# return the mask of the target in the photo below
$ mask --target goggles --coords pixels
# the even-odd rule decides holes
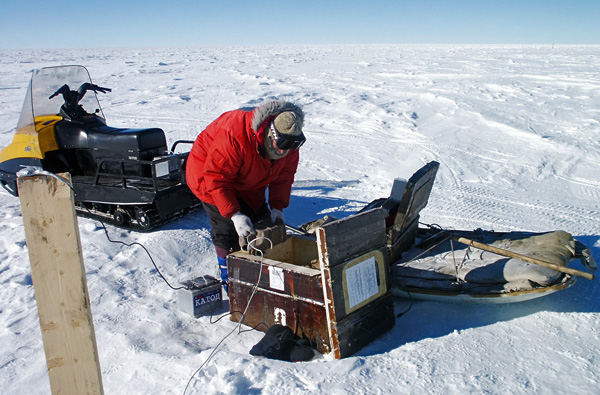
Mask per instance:
[[[271,131],[272,135],[277,147],[282,150],[286,150],[291,149],[296,150],[300,148],[304,144],[306,139],[302,132],[301,134],[296,136],[287,134],[280,134],[275,127],[273,122],[271,122]]]

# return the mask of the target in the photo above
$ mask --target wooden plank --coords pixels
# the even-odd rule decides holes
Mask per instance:
[[[388,293],[370,304],[368,309],[366,308],[361,309],[341,320],[337,324],[339,343],[339,352],[340,358],[344,358],[352,355],[395,326],[395,317],[392,293]]]
[[[319,250],[319,255],[322,277],[322,289],[324,296],[325,303],[326,323],[328,331],[329,348],[336,359],[341,359],[340,346],[338,335],[337,322],[335,312],[335,308],[333,292],[333,285],[331,277],[331,270],[329,264],[329,257],[326,240],[326,234],[323,227],[319,227],[317,230],[317,239]]]
[[[327,256],[326,263],[329,267],[335,266],[353,257],[374,249],[378,249],[386,244],[385,211],[380,208],[376,208],[339,220],[324,225],[320,228],[323,232],[317,232],[323,236],[317,242],[324,245]],[[320,259],[322,265],[324,260]]]
[[[295,297],[312,300],[318,303],[323,303],[323,293],[321,287],[321,271],[314,269],[287,263],[274,261],[269,259],[265,259],[261,267],[260,258],[240,251],[229,255],[227,259],[228,270],[230,282],[235,281],[259,286],[260,288],[294,296]]]
[[[310,341],[313,347],[323,354],[330,351],[327,321],[323,304],[312,303],[307,300],[296,298],[292,295],[279,293],[267,289],[257,288],[250,304],[248,302],[254,290],[254,284],[240,282],[235,280],[230,282],[229,291],[232,296],[229,301],[230,305],[231,321],[239,322],[242,317],[242,313],[246,311],[243,324],[264,332],[271,326],[277,323],[290,327],[297,335]]]
[[[512,251],[500,248],[463,237],[457,236],[452,237],[454,240],[463,244],[475,247],[476,248],[494,253],[500,255],[524,261],[530,263],[539,265],[556,271],[581,277],[591,280],[594,280],[594,274],[589,273],[550,262],[545,261],[537,258],[525,255]]]
[[[366,344],[362,340],[358,343],[348,337],[356,334],[346,329],[340,330],[340,324],[350,316],[359,317],[373,317],[371,313],[374,306],[378,306],[379,299],[389,294],[389,266],[386,242],[385,210],[377,208],[354,215],[343,220],[330,223],[317,229],[317,239],[322,277],[330,345],[334,357],[339,359],[349,355],[347,351],[349,344],[362,346]],[[372,319],[359,327],[375,331],[384,330],[376,320]],[[393,304],[390,312],[393,317]],[[383,313],[378,310],[377,315]],[[390,318],[384,317],[387,322]]]
[[[79,232],[71,189],[63,182],[45,174],[17,179],[26,238],[30,261],[32,276],[52,394],[103,394],[100,366],[90,306]]]

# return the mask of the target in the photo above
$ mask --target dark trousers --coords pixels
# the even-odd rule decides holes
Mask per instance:
[[[202,202],[203,208],[209,217],[211,228],[211,235],[212,241],[216,248],[218,257],[224,257],[229,253],[240,250],[239,237],[236,231],[232,220],[228,218],[221,216],[217,207],[208,203]],[[241,213],[248,216],[254,224],[262,220],[270,219],[270,211],[266,202],[256,212],[246,204],[243,200],[239,199],[240,209]]]

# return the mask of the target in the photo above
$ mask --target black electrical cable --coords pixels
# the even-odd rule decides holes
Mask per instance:
[[[262,325],[266,327],[267,329],[269,328],[266,323],[262,322],[259,322],[253,327],[249,329],[242,330],[240,329],[238,333],[241,333],[255,331],[255,330],[258,331],[258,329],[257,328]]]
[[[99,220],[104,230],[105,234],[107,238],[111,243],[120,244],[130,247],[135,246],[139,246],[145,251],[153,265],[159,275],[170,288],[174,290],[185,289],[185,286],[175,287],[171,285],[161,272],[155,262],[151,254],[146,247],[142,244],[136,241],[129,243],[119,240],[112,240],[109,235],[108,231],[105,225],[102,220]],[[91,213],[86,207],[87,211]]]
[[[235,313],[243,314],[242,313],[241,311],[231,311],[222,315],[214,321],[213,320],[212,309],[211,311],[210,320],[210,324],[215,324],[224,318]]]
[[[173,287],[163,275],[156,264],[151,254],[143,244],[136,242],[127,243],[119,240],[112,240],[104,223],[100,218],[95,217],[91,211],[84,205],[81,205],[88,213],[99,221],[109,242],[117,244],[121,244],[130,247],[138,245],[140,247],[145,251],[153,265],[159,275],[170,288],[174,290],[184,289],[184,286],[178,287]],[[17,174],[19,177],[39,175],[47,175],[53,177],[62,182],[70,188],[74,195],[76,195],[74,188],[65,180],[53,173],[31,166],[23,168],[24,173],[21,175]]]
[[[414,303],[414,298],[412,294],[405,288],[401,285],[401,289],[402,287],[404,291],[405,292],[409,295],[409,299],[410,303],[407,309],[404,311],[396,315],[396,318],[398,318],[409,312],[412,308]]]
[[[251,245],[259,239],[265,239],[272,243],[269,239],[260,237],[253,240],[249,241],[248,246],[256,250],[261,256],[261,267],[258,280],[250,297],[248,303],[244,312],[235,311],[227,313],[218,318],[216,321],[212,322],[212,311],[211,314],[211,325],[225,317],[234,313],[242,313],[239,324],[235,327],[220,341],[200,367],[196,370],[190,378],[184,390],[184,395],[187,391],[189,385],[194,377],[212,358],[222,343],[238,328],[238,334],[255,330],[261,325],[268,327],[265,323],[260,322],[255,326],[246,330],[241,330],[241,325],[251,301],[258,287],[262,273],[263,257],[262,251]],[[151,261],[158,274],[169,287],[174,290],[184,289],[186,286],[176,287],[172,286],[160,271],[148,249],[142,244],[138,242],[127,243],[120,240],[111,240],[108,230],[104,222],[99,218],[95,217],[91,211],[84,205],[81,206],[92,216],[100,222],[108,241],[112,243],[124,245],[128,247],[137,246],[141,247],[146,253]],[[42,170],[35,169],[32,174],[26,174],[23,176],[42,175],[49,175],[61,181],[71,189],[74,195],[76,195],[74,188],[65,180],[52,173]]]

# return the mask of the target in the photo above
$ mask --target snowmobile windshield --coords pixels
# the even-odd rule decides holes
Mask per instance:
[[[86,68],[82,66],[72,65],[74,66],[62,66],[45,68],[33,71],[17,127],[17,133],[21,133],[32,134],[37,132],[36,127],[36,121],[45,116],[57,116],[64,102],[63,95],[57,95],[51,99],[48,98],[59,90],[62,86],[67,85],[73,90],[76,90],[85,83],[91,83],[91,79]],[[87,93],[79,102],[83,109],[89,113],[104,119],[104,115],[101,109],[96,93],[92,91]]]

